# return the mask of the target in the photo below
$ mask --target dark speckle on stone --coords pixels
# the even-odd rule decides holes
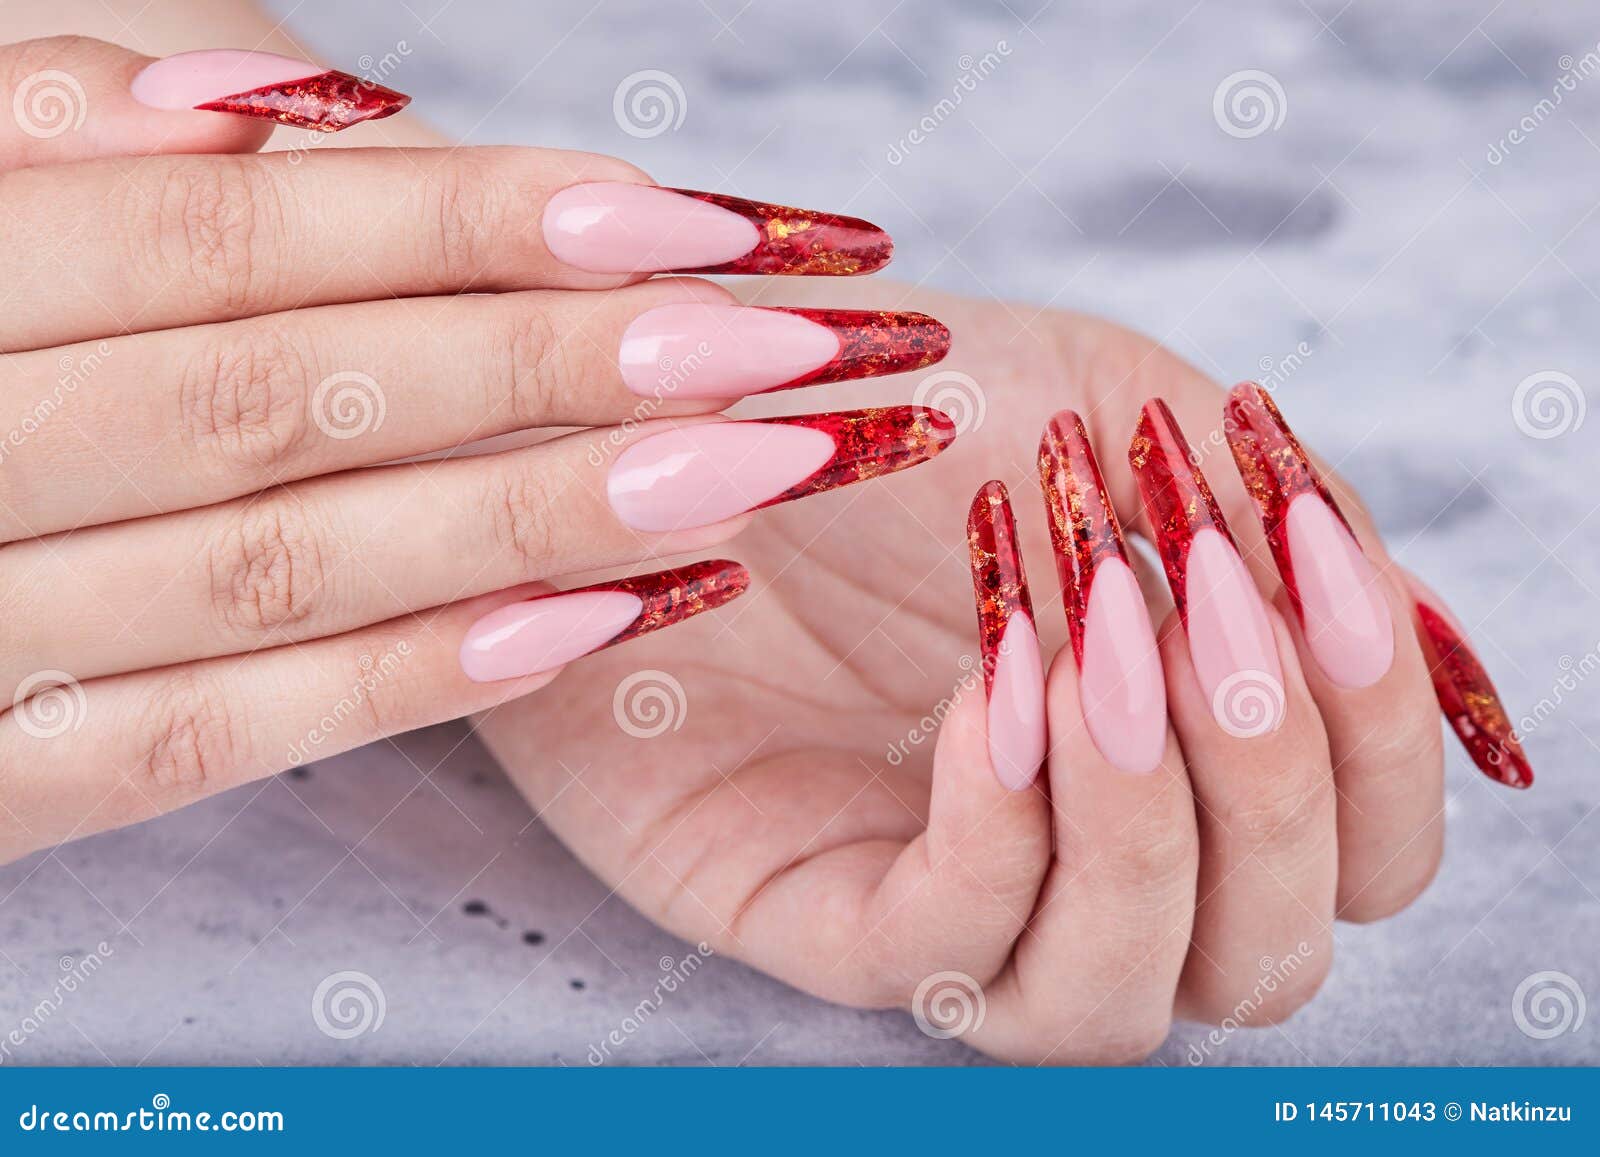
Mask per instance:
[[[296,766],[288,770],[288,775],[292,778],[299,780],[308,780],[313,776],[310,768],[306,766]]]
[[[543,944],[545,940],[545,936],[541,931],[533,930],[527,930],[522,935],[522,939],[524,943],[535,946]]]
[[[1116,182],[1091,191],[1074,215],[1088,242],[1138,249],[1158,249],[1167,253],[1193,249],[1283,244],[1313,239],[1330,231],[1338,219],[1336,196],[1321,186],[1309,194],[1295,188],[1221,182],[1190,173],[1178,178],[1159,172]]]
[[[486,916],[490,914],[490,908],[486,902],[479,900],[469,900],[463,904],[462,909],[463,913],[469,916]]]
[[[585,980],[574,978],[569,981],[570,987],[576,991],[582,991],[586,986]]]

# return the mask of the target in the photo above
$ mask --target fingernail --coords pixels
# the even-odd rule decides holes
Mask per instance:
[[[998,481],[989,481],[978,492],[970,508],[967,531],[977,609],[987,701],[987,730],[991,763],[1001,784],[1011,790],[1022,790],[1032,784],[1046,755],[1046,732],[1043,665],[1027,583],[1006,487]]]
[[[551,197],[542,220],[547,247],[558,261],[594,273],[676,272],[824,276],[871,273],[889,262],[893,243],[883,230],[862,220],[708,193],[627,183],[601,182],[570,186]]]
[[[1510,787],[1527,788],[1533,783],[1533,772],[1498,693],[1483,666],[1467,642],[1466,633],[1434,593],[1409,572],[1401,572],[1416,599],[1416,616],[1422,629],[1419,636],[1441,710],[1476,766],[1486,775]]]
[[[722,305],[680,304],[658,307],[639,315],[624,333],[618,357],[623,380],[632,392],[646,397],[730,398],[831,382],[880,376],[919,369],[940,361],[948,351],[951,337],[946,326],[921,313],[818,309],[760,308]]]
[[[900,406],[753,421],[708,423],[671,430],[642,440],[622,451],[607,478],[609,504],[623,523],[638,530],[660,532],[710,525],[735,515],[896,472],[933,458],[955,439],[954,423],[940,411],[914,406]]]
[[[470,627],[460,648],[460,663],[469,680],[487,682],[526,676],[556,668],[577,658],[682,621],[732,601],[749,587],[749,573],[740,564],[724,560],[710,560],[681,568],[632,577],[510,604],[487,614]]]
[[[1050,419],[1039,442],[1038,464],[1067,618],[1080,675],[1079,690],[1086,727],[1097,748],[1113,766],[1131,773],[1149,773],[1160,763],[1166,740],[1166,695],[1158,647],[1140,586],[1128,563],[1123,536],[1080,416],[1066,409]]]
[[[1299,617],[1312,655],[1332,682],[1348,688],[1363,688],[1377,682],[1391,668],[1394,651],[1393,623],[1377,572],[1361,549],[1339,507],[1266,391],[1254,382],[1243,382],[1231,391],[1225,409],[1225,432],[1241,475],[1261,519],[1278,571]]]
[[[1143,406],[1129,455],[1153,537],[1188,638],[1190,653],[1198,680],[1220,727],[1236,738],[1249,738],[1275,731],[1283,721],[1286,699],[1276,645],[1263,601],[1241,559],[1235,543],[1203,475],[1193,463],[1192,452],[1168,406],[1160,399],[1152,399]]]
[[[131,83],[131,95],[142,104],[161,109],[190,109],[231,113],[319,131],[334,132],[362,122],[394,115],[410,102],[410,97],[344,72],[324,70],[306,62],[269,53],[234,50],[206,50],[177,54],[154,62],[141,71]]]

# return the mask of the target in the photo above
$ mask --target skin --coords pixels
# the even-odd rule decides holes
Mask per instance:
[[[456,251],[362,243],[361,252],[399,255],[375,285],[291,277],[331,251],[314,226],[349,241],[350,220],[313,221],[260,296],[197,298],[169,277],[129,304],[86,293],[58,275],[33,271],[0,388],[21,389],[70,344],[136,329],[103,370],[143,384],[117,412],[81,411],[78,429],[119,468],[71,452],[64,424],[48,424],[7,466],[53,480],[8,491],[0,595],[18,629],[0,673],[10,691],[43,666],[73,671],[88,698],[84,725],[39,747],[11,712],[0,718],[0,851],[10,856],[159,813],[287,766],[287,754],[372,657],[405,646],[407,660],[312,757],[467,712],[532,806],[587,864],[654,921],[828,999],[868,1007],[908,1007],[928,975],[957,970],[984,989],[988,1015],[964,1040],[1001,1059],[1053,1063],[1133,1062],[1158,1047],[1174,1017],[1270,1024],[1309,1000],[1331,964],[1331,922],[1376,919],[1404,908],[1432,878],[1442,846],[1440,726],[1419,650],[1401,629],[1390,674],[1361,692],[1336,689],[1318,672],[1284,600],[1258,525],[1224,451],[1204,465],[1272,613],[1288,699],[1284,727],[1257,740],[1232,739],[1213,723],[1164,591],[1145,582],[1162,640],[1172,727],[1162,767],[1150,776],[1123,775],[1100,759],[1083,726],[1034,483],[1033,450],[1043,420],[1064,405],[1085,413],[1123,523],[1137,530],[1137,503],[1123,454],[1139,403],[1160,393],[1197,444],[1220,426],[1221,390],[1151,341],[1094,318],[936,295],[877,280],[849,284],[848,304],[929,311],[958,334],[947,369],[971,375],[989,416],[940,461],[913,473],[669,539],[625,533],[603,507],[603,468],[612,424],[634,410],[606,354],[631,316],[665,299],[727,300],[726,290],[684,278],[630,285],[541,265],[536,237],[496,234],[495,221],[536,219],[537,204],[481,202],[470,219],[487,244]],[[757,587],[723,612],[527,680],[471,685],[454,663],[460,635],[482,612],[542,588],[510,584],[687,553],[698,555],[724,553],[748,563]],[[197,340],[226,348],[310,350],[304,364],[373,366],[394,391],[381,443],[316,441],[267,424],[269,456],[218,451],[199,471],[137,470],[162,453]],[[7,69],[68,66],[89,87],[93,129],[52,141],[0,137],[5,178],[0,193],[23,212],[12,246],[61,235],[54,207],[218,161],[116,161],[115,150],[249,152],[263,143],[259,126],[209,117],[203,129],[128,107],[120,94],[141,61],[117,49],[71,42],[12,51]],[[989,766],[962,524],[972,491],[990,476],[1011,486],[1050,666],[1048,773],[1029,791],[1004,791]],[[469,164],[474,188],[514,188],[532,199],[576,179],[640,179],[620,161],[531,150],[346,158],[329,148],[256,188],[407,188],[420,201]],[[310,541],[272,583],[218,586],[209,549],[266,508],[277,540]],[[612,694],[627,675],[668,671],[690,704],[681,728],[644,741],[618,728]],[[541,424],[597,428],[489,457],[343,474],[346,468]],[[439,310],[460,311],[454,405],[429,410],[435,378],[403,342]],[[916,378],[841,385],[752,402],[740,414],[817,411],[904,397]],[[790,279],[745,283],[743,295],[764,304],[844,304],[844,286]],[[1410,621],[1397,576],[1355,495],[1328,476],[1364,547],[1383,569],[1396,624]],[[510,385],[491,342],[509,317],[546,336]],[[320,374],[271,377],[294,416]],[[1264,958],[1304,962],[1260,998]],[[533,494],[521,517],[498,522],[486,500]],[[388,144],[416,141],[400,118],[368,127]],[[295,586],[307,558],[339,560]],[[264,315],[295,304],[292,334]],[[460,534],[419,560],[415,543]],[[63,583],[88,582],[60,614]],[[389,301],[396,279],[417,300]],[[937,703],[942,727],[920,725]]]

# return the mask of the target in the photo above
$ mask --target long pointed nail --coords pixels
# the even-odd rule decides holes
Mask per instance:
[[[940,361],[950,349],[950,331],[935,319],[919,313],[795,308],[760,308],[723,305],[681,304],[657,307],[642,314],[629,325],[621,340],[619,363],[624,382],[632,392],[646,397],[728,398],[916,370]]]
[[[204,50],[173,55],[151,63],[132,80],[130,91],[136,100],[152,107],[223,112],[332,133],[362,122],[394,115],[410,102],[410,97],[344,72],[322,69],[306,62],[269,53],[233,50]]]
[[[1006,487],[998,481],[989,481],[978,492],[970,508],[967,528],[986,688],[988,744],[992,766],[1001,784],[1011,790],[1022,790],[1032,784],[1047,753],[1043,665],[1027,583]]]
[[[1286,698],[1275,638],[1261,597],[1243,562],[1206,480],[1194,464],[1190,448],[1168,406],[1160,399],[1153,399],[1144,404],[1129,453],[1149,525],[1188,638],[1190,653],[1197,677],[1220,727],[1237,738],[1250,738],[1277,730],[1284,718]]]
[[[1310,650],[1332,682],[1348,688],[1364,688],[1377,682],[1391,668],[1394,652],[1393,622],[1378,573],[1361,549],[1336,502],[1266,391],[1252,381],[1233,388],[1226,403],[1224,428],[1235,461],[1260,518],[1278,570],[1303,627]]]
[[[770,275],[835,276],[871,273],[887,264],[894,248],[887,232],[860,219],[763,203],[711,193],[616,182],[598,182],[571,186],[553,195],[546,208],[542,224],[547,247],[560,262],[591,273],[685,272]]]
[[[468,630],[460,649],[460,664],[470,680],[484,682],[521,677],[553,669],[582,656],[674,624],[731,602],[749,587],[750,577],[743,565],[725,560],[710,560],[685,567],[622,579],[503,606],[480,619]]]
[[[814,415],[704,424],[674,429],[639,441],[622,451],[607,478],[609,504],[623,523],[638,530],[661,532],[711,525],[733,516],[913,467],[936,456],[955,439],[954,422],[940,411],[914,406],[897,406]]]
[[[1533,771],[1493,682],[1465,638],[1465,632],[1435,593],[1409,572],[1401,572],[1416,599],[1417,632],[1442,712],[1476,766],[1488,777],[1513,788],[1527,788],[1533,784]]]
[[[1116,767],[1132,773],[1149,773],[1160,763],[1166,740],[1166,694],[1158,647],[1138,581],[1128,563],[1122,535],[1081,417],[1068,409],[1053,416],[1041,436],[1037,463],[1048,512],[1053,545],[1073,647],[1080,674],[1080,698],[1087,728],[1099,751]]]

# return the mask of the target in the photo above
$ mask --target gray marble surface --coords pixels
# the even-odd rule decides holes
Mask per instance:
[[[1555,437],[1530,437],[1513,410],[1518,383],[1543,371],[1566,373],[1593,396],[1600,357],[1600,74],[1559,86],[1600,37],[1587,5],[1357,2],[897,3],[869,0],[548,3],[324,0],[315,7],[277,0],[295,34],[337,63],[400,58],[394,77],[446,129],[472,142],[532,142],[620,153],[669,182],[852,208],[883,223],[899,240],[895,275],[947,289],[1099,311],[1152,332],[1221,378],[1240,378],[1306,344],[1294,417],[1364,491],[1395,548],[1451,598],[1516,712],[1553,704],[1527,737],[1541,784],[1517,796],[1483,783],[1451,747],[1448,854],[1437,886],[1398,920],[1338,931],[1338,964],[1321,997],[1281,1027],[1231,1034],[1209,1063],[1593,1063],[1600,1059],[1600,1009],[1578,1029],[1542,1041],[1518,1030],[1512,994],[1527,975],[1557,969],[1600,1001],[1600,886],[1597,686],[1575,677],[1600,647],[1600,525],[1595,522],[1600,416]],[[687,949],[611,897],[537,822],[464,726],[456,723],[367,749],[0,870],[0,1035],[25,1019],[71,962],[106,942],[101,969],[4,1059],[10,1063],[581,1063]],[[921,1035],[908,1017],[831,1008],[731,962],[713,959],[613,1055],[617,1063],[977,1063],[975,1054]],[[381,1029],[342,1041],[317,1030],[311,1006],[319,981],[355,969],[380,983],[387,1007]],[[622,132],[612,112],[621,79],[648,68],[671,73],[688,102],[681,127],[646,139]],[[1265,71],[1281,88],[1282,123],[1223,131],[1213,101],[1224,77]],[[1184,1064],[1203,1030],[1179,1027],[1154,1063]],[[967,66],[989,74],[962,89]]]

